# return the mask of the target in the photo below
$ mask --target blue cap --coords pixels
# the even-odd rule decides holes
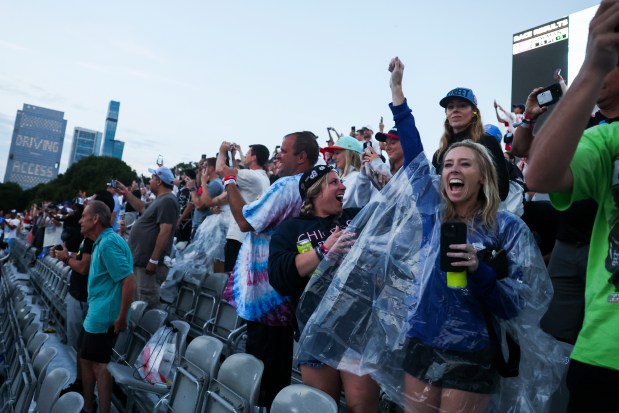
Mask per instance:
[[[467,88],[459,88],[461,87],[453,89],[448,92],[446,96],[440,100],[439,104],[444,108],[446,108],[449,101],[454,98],[458,98],[470,102],[473,106],[477,107],[477,99],[474,94],[472,90]]]
[[[501,143],[502,139],[502,133],[500,129],[496,126],[492,124],[485,124],[484,127],[485,132],[489,135],[493,136],[494,137]]]
[[[169,168],[163,166],[154,170],[150,168],[148,169],[149,173],[150,173],[157,176],[165,183],[169,185],[173,185],[174,176]]]

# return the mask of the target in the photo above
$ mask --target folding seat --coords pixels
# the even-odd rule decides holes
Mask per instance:
[[[204,336],[199,336],[192,341],[188,346],[182,362],[178,369],[174,382],[167,401],[167,411],[177,413],[198,413],[202,411],[202,407],[205,399],[205,395],[211,378],[215,377],[219,368],[219,362],[223,348],[223,344],[218,340],[212,337]],[[144,413],[149,410],[139,409]],[[144,405],[148,407],[140,398],[140,400]]]
[[[183,280],[180,285],[176,301],[174,305],[174,314],[180,318],[190,322],[192,316],[195,309],[198,294],[196,294],[198,287],[193,284],[189,283]]]
[[[47,370],[50,363],[57,354],[57,350],[52,347],[45,347],[47,348],[42,348],[34,358],[32,363],[32,367],[36,378],[36,391],[35,389],[34,400],[38,399],[38,395],[40,391],[42,383],[45,378],[47,374]]]
[[[141,319],[147,306],[147,303],[143,301],[134,301],[131,305],[128,315],[127,328],[118,335],[114,348],[113,347],[112,361],[117,361],[125,357],[131,340],[133,331]]]
[[[214,273],[207,276],[202,285],[199,291],[193,314],[190,321],[192,328],[192,333],[196,336],[204,334],[204,329],[207,323],[215,316],[218,303],[220,302],[222,294],[228,279],[228,275],[224,273]]]
[[[82,410],[84,404],[84,400],[81,394],[74,392],[70,392],[61,396],[52,406],[51,413],[80,413]]]
[[[35,413],[51,413],[52,406],[58,399],[63,388],[68,384],[70,377],[69,371],[63,368],[56,368],[47,374],[41,386],[38,399],[36,400]]]
[[[36,356],[44,344],[49,338],[48,334],[40,332],[37,332],[32,338],[27,346],[27,353],[29,360],[33,360]]]
[[[117,343],[114,348],[113,360],[117,362],[128,363],[128,360],[136,358],[146,342],[155,331],[164,324],[167,314],[164,310],[152,309],[143,313],[135,325],[126,330],[128,335],[122,335],[122,342],[118,343],[121,337],[118,338]],[[130,316],[130,319],[134,318]]]
[[[246,413],[251,412],[257,408],[258,399],[262,375],[264,367],[263,362],[251,355],[244,353],[236,353],[226,358],[220,368],[216,379],[212,379],[208,389],[204,413],[234,412],[238,413],[242,412]]]
[[[270,412],[273,413],[338,413],[338,406],[331,396],[324,392],[313,387],[302,384],[292,384],[281,390],[276,396],[272,404]]]
[[[225,345],[224,354],[229,355],[238,352],[244,352],[244,346],[243,338],[246,338],[246,328],[242,319],[238,315],[235,308],[225,301],[221,300],[218,303],[214,318],[208,321],[205,325],[204,333],[220,339]]]
[[[164,395],[169,392],[171,386],[161,385],[160,384],[154,385],[142,379],[136,371],[134,364],[128,365],[117,363],[108,363],[108,369],[114,381],[122,390],[127,396],[127,403],[124,410],[129,412],[132,410],[136,392],[152,392]],[[170,324],[176,331],[176,335],[175,351],[176,357],[179,362],[185,354],[187,337],[189,330],[189,324],[181,320],[173,320]]]

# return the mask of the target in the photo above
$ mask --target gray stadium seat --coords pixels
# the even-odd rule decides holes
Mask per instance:
[[[47,375],[43,381],[35,409],[35,413],[51,413],[52,406],[57,400],[62,390],[68,382],[71,374],[64,368],[56,368]]]
[[[286,387],[279,392],[272,403],[270,413],[338,413],[338,406],[331,396],[324,392],[313,387],[301,384],[293,384]]]
[[[261,380],[264,367],[263,362],[251,355],[244,353],[237,353],[226,358],[222,364],[216,379],[212,379],[209,387],[204,413],[237,412],[252,412],[257,406]]]
[[[57,350],[51,347],[47,347],[40,350],[34,359],[32,365],[37,382],[36,390],[34,396],[34,400],[38,399],[39,392],[44,379],[47,373],[47,369],[51,361],[57,354]]]
[[[61,396],[54,404],[52,408],[51,413],[81,413],[84,403],[82,395],[76,392],[70,392]]]
[[[156,386],[136,376],[136,371],[133,364],[129,365],[112,362],[107,367],[114,381],[127,395],[127,403],[125,409],[127,412],[132,410],[136,392],[142,391],[159,393],[163,395],[169,392],[171,386]],[[187,336],[189,331],[189,324],[181,320],[174,320],[170,324],[177,329],[176,344],[176,351],[177,359],[180,360],[184,354],[186,349]]]
[[[143,301],[135,301],[131,304],[128,316],[127,328],[118,335],[113,351],[112,361],[117,361],[123,357],[125,357],[132,337],[132,332],[143,316],[147,303]]]
[[[48,334],[40,332],[37,332],[32,338],[27,346],[27,351],[29,356],[31,360],[35,357],[43,345],[49,338]]]
[[[210,378],[215,377],[218,370],[220,357],[223,349],[223,344],[215,338],[206,336],[198,336],[187,347],[185,354],[182,358],[169,394],[162,399],[163,392],[157,390],[157,394],[141,392],[136,392],[135,403],[138,411],[145,413],[154,411],[156,406],[167,406],[162,411],[182,413],[201,413],[205,394],[209,384]]]
[[[26,344],[27,345],[34,336],[35,334],[41,330],[41,324],[37,322],[33,322],[23,331],[22,335],[23,339]]]

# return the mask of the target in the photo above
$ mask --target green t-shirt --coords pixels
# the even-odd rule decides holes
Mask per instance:
[[[579,335],[572,354],[572,358],[584,363],[619,370],[619,281],[617,287],[609,281],[611,274],[619,272],[619,122],[588,128],[582,137],[570,166],[574,179],[572,192],[550,194],[551,201],[557,209],[564,210],[574,201],[591,198],[599,205],[593,229],[589,252],[586,281],[585,300],[585,316],[582,329]]]
[[[106,228],[99,236],[95,242],[90,265],[88,281],[88,311],[83,326],[86,331],[93,334],[105,333],[113,325],[119,314],[122,300],[122,280],[133,273],[133,261],[130,249],[126,242],[110,228]]]

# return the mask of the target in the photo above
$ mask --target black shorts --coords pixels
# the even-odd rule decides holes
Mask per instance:
[[[82,339],[80,349],[80,358],[99,363],[107,364],[111,361],[112,351],[116,341],[117,335],[114,331],[114,326],[111,326],[106,333],[101,333],[97,334],[89,333],[82,328]]]
[[[466,352],[435,349],[415,339],[409,339],[406,346],[406,354],[403,367],[406,372],[416,378],[433,386],[455,389],[470,392],[484,394],[490,394],[495,392],[500,378],[492,364],[494,353],[492,348],[474,352]]]

